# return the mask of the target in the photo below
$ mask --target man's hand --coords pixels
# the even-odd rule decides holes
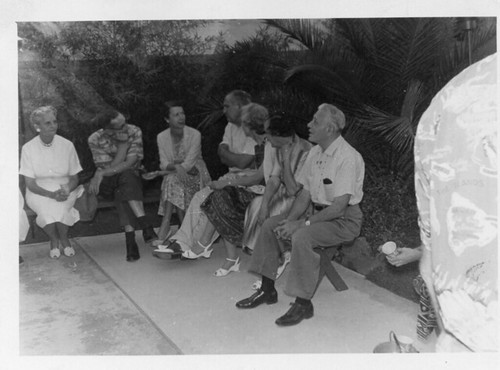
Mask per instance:
[[[219,144],[218,150],[219,152],[222,151],[229,151],[229,145],[224,143],[223,144]]]
[[[406,264],[420,260],[422,253],[419,249],[405,248],[398,248],[398,254],[394,256],[390,255],[386,256],[387,261],[394,266],[399,267]]]
[[[103,176],[100,169],[98,169],[91,180],[89,186],[89,192],[93,194],[98,195],[99,191],[100,185],[103,179]]]
[[[129,141],[128,143],[129,136],[127,132],[125,131],[119,131],[121,132],[116,132],[114,136],[113,137],[114,139],[117,143],[117,145],[125,145],[127,146],[127,150],[130,145]]]
[[[293,234],[300,228],[305,225],[304,220],[300,220],[289,221],[285,219],[279,222],[278,227],[275,228],[275,232],[281,239],[286,240],[290,240]]]

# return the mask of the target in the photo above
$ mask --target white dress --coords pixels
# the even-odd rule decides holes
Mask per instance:
[[[69,141],[56,134],[50,147],[44,146],[39,136],[37,136],[25,144],[22,148],[20,168],[20,174],[35,179],[38,186],[50,191],[55,191],[60,189],[61,185],[69,183],[69,176],[78,174],[82,169],[74,145]],[[71,192],[67,200],[63,202],[59,202],[53,199],[35,194],[26,189],[26,204],[37,214],[36,223],[42,228],[49,224],[58,222],[71,226],[80,219],[79,213],[73,206],[76,200],[83,192],[83,187],[81,185]]]

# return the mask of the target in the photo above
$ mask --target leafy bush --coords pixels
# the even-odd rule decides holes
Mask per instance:
[[[377,253],[377,247],[389,240],[396,242],[398,246],[413,247],[420,245],[419,229],[418,224],[418,212],[415,195],[413,181],[413,177],[404,180],[397,178],[389,173],[385,173],[376,178],[366,178],[364,185],[364,197],[361,205],[364,217],[362,229],[362,234],[368,241],[373,251],[374,255]]]

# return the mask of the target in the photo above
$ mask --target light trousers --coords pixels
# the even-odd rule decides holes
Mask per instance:
[[[292,297],[299,297],[305,299],[312,299],[317,288],[320,268],[320,257],[313,249],[320,246],[333,246],[345,242],[354,240],[360,233],[362,218],[362,213],[358,205],[348,206],[344,217],[325,222],[320,222],[299,228],[292,236],[291,241],[292,246],[290,263],[284,293]],[[249,271],[265,276],[273,280],[276,280],[276,272],[279,265],[280,251],[280,244],[285,242],[278,239],[274,231],[280,221],[285,219],[285,215],[279,215],[267,219],[262,226],[252,257]]]

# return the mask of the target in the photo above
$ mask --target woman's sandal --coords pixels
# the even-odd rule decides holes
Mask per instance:
[[[49,255],[51,256],[49,257],[53,259],[57,259],[59,258],[61,254],[59,248],[55,248],[51,249]]]
[[[173,240],[169,240],[167,244],[158,246],[158,248],[153,251],[153,256],[154,256],[161,259],[176,259],[181,257],[182,253],[183,252],[181,247],[174,238]]]
[[[162,239],[158,239],[151,242],[151,247],[155,247],[156,248],[160,246],[161,245],[165,245],[165,243],[167,243],[172,234],[172,230],[170,230],[167,234],[167,236],[166,237]]]
[[[239,271],[240,262],[239,261],[239,257],[235,260],[227,258],[226,259],[227,261],[234,262],[234,264],[228,269],[219,268],[214,274],[214,276],[218,277],[222,277],[228,275],[229,273],[234,271],[235,272]]]
[[[72,246],[69,246],[65,247],[63,251],[65,256],[70,257],[74,256],[75,255],[75,251],[73,247]]]
[[[214,249],[208,249],[212,246],[213,242],[206,246],[202,245],[198,240],[198,244],[203,250],[204,251],[198,254],[195,253],[191,250],[184,251],[182,254],[182,258],[194,260],[203,257],[209,259],[213,250]]]

